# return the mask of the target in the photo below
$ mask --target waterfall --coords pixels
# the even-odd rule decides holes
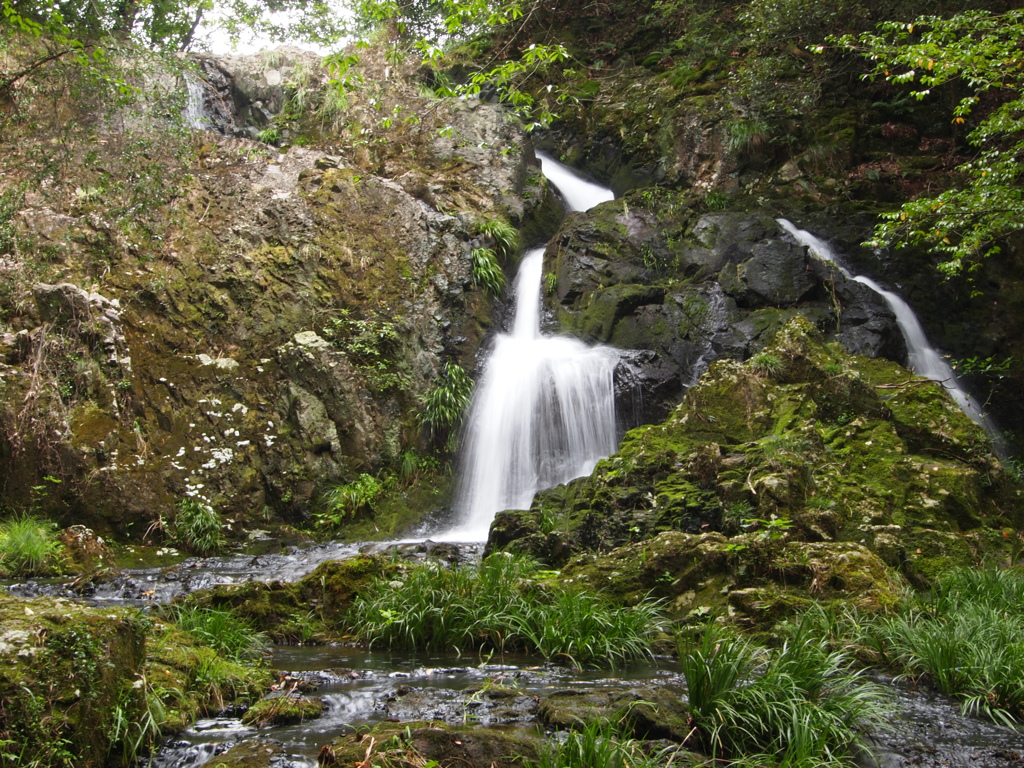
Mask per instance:
[[[535,248],[524,255],[514,286],[514,319],[511,332],[498,335],[469,410],[456,499],[459,521],[451,531],[431,538],[443,541],[485,541],[494,515],[504,509],[528,509],[536,492],[590,473],[598,461],[613,452],[617,447],[613,378],[617,355],[610,347],[590,347],[569,337],[543,335],[540,330],[542,273],[544,248]],[[615,197],[611,191],[581,179],[545,154],[538,153],[545,176],[558,188],[570,210],[583,210]]]
[[[200,130],[210,129],[213,123],[208,116],[205,107],[205,88],[200,80],[187,74],[184,78],[186,90],[186,101],[183,113],[184,123],[190,128]]]
[[[853,275],[844,268],[829,245],[809,232],[799,229],[788,220],[779,218],[777,222],[788,233],[820,259],[833,265],[848,278],[865,285],[882,297],[896,317],[897,323],[904,337],[908,353],[908,366],[914,373],[938,382],[942,385],[967,416],[984,429],[992,440],[995,452],[1001,456],[1005,456],[1005,446],[1001,434],[976,400],[961,385],[951,367],[929,343],[919,320],[909,304],[898,295],[881,287],[867,276]]]

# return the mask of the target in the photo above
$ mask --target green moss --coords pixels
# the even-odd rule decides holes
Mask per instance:
[[[360,588],[376,576],[391,572],[398,566],[388,559],[378,556],[358,556],[342,560],[322,563],[311,573],[294,583],[273,582],[269,583],[254,582],[221,586],[195,593],[189,599],[197,604],[218,609],[230,609],[278,642],[331,642],[351,633],[345,622],[345,617]]]
[[[200,713],[219,710],[227,701],[253,695],[269,683],[267,671],[232,664],[179,631],[130,609],[111,608],[93,609],[62,599],[19,600],[0,595],[0,718],[0,743],[8,741],[3,751],[19,755],[11,765],[86,766],[120,765],[167,733],[185,727]]]
[[[326,706],[322,699],[312,699],[296,694],[276,692],[253,704],[242,717],[242,724],[261,726],[274,726],[294,724],[318,717],[324,713]]]
[[[417,765],[434,761],[440,765],[490,766],[494,768],[518,768],[525,761],[537,761],[539,740],[523,735],[503,732],[492,728],[467,726],[457,727],[437,723],[409,722],[405,723],[380,723],[367,733],[337,738],[321,751],[320,764],[328,766],[344,766],[372,760],[374,764],[390,768],[409,764],[411,756]]]
[[[886,564],[921,585],[943,569],[985,556],[1006,558],[1009,541],[999,533],[1018,513],[1021,488],[1002,473],[980,433],[937,386],[921,383],[895,364],[845,355],[838,347],[824,344],[806,319],[797,317],[778,330],[763,352],[774,361],[771,369],[727,360],[714,363],[665,423],[629,431],[615,454],[598,464],[592,475],[538,495],[530,512],[502,521],[500,546],[533,552],[554,565],[570,561],[581,577],[629,602],[649,590],[672,599],[679,613],[704,608],[724,611],[766,605],[761,622],[818,591],[875,594],[868,602],[880,606],[893,600],[892,578],[877,570]],[[725,539],[656,539],[692,561],[692,568],[680,566],[644,539],[671,529]],[[624,554],[599,567],[572,560],[572,552],[613,550]],[[770,568],[788,573],[789,583],[774,586]],[[939,431],[928,438],[923,428],[911,428],[919,417]],[[771,549],[777,537],[797,551],[780,554]],[[856,572],[861,565],[869,580],[857,587]],[[727,599],[735,589],[754,590]],[[817,546],[833,547],[819,556]],[[700,546],[715,551],[693,554]],[[640,568],[640,561],[661,564]]]

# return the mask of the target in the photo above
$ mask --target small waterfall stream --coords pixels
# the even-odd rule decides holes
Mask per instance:
[[[514,286],[515,305],[512,332],[498,334],[469,411],[456,502],[460,520],[450,531],[431,538],[437,541],[486,541],[491,520],[501,510],[528,508],[536,492],[590,473],[598,460],[612,453],[617,445],[613,377],[617,356],[609,347],[589,347],[576,339],[541,334],[540,327],[544,248],[535,248],[524,255]],[[545,154],[539,153],[544,174],[559,189],[570,211],[582,211],[615,197],[611,191],[582,179]]]
[[[799,229],[788,220],[780,218],[776,222],[799,243],[805,246],[817,257],[833,265],[848,278],[865,285],[883,298],[896,317],[897,323],[904,337],[908,353],[908,366],[914,373],[942,384],[963,412],[977,424],[982,427],[992,440],[995,452],[1002,458],[1006,453],[1000,432],[977,401],[962,387],[951,367],[930,344],[916,315],[908,303],[895,293],[884,289],[871,279],[863,275],[852,275],[840,262],[834,252],[828,244],[808,231]]]
[[[197,130],[205,130],[212,127],[212,122],[207,114],[205,103],[205,89],[201,81],[193,76],[185,75],[184,80],[186,91],[186,100],[183,112],[183,120],[189,128]]]

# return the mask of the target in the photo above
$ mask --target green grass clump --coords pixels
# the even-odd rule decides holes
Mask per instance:
[[[918,597],[898,615],[873,619],[861,634],[862,639],[882,653],[883,659],[905,675],[926,680],[943,693],[960,698],[966,713],[985,716],[998,722],[1013,726],[1024,720],[1024,616],[1024,573],[1017,568],[950,571],[937,579],[930,594]]]
[[[410,567],[401,578],[378,579],[361,591],[350,613],[349,622],[365,642],[396,648],[436,650],[524,650],[578,666],[615,665],[650,655],[650,639],[661,622],[659,605],[651,601],[629,609],[613,607],[597,595],[542,585],[536,578],[536,563],[526,558],[497,553],[483,560],[478,566],[449,568],[435,562]]]
[[[45,575],[52,573],[59,569],[62,546],[56,536],[54,524],[40,518],[26,514],[19,514],[0,522],[0,572],[19,577]]]
[[[204,645],[211,648],[224,658],[238,664],[250,664],[264,660],[268,642],[265,635],[252,627],[250,623],[231,612],[196,606],[173,606],[168,609],[167,617],[169,621]]]
[[[659,755],[648,754],[640,741],[624,737],[606,720],[595,720],[568,734],[564,740],[552,740],[547,742],[536,763],[528,762],[526,768],[652,768],[669,765],[671,760],[660,759]]]
[[[372,507],[374,502],[393,485],[393,478],[386,476],[382,478],[362,472],[356,480],[348,483],[338,483],[330,485],[321,493],[319,501],[320,509],[314,515],[315,522],[318,527],[330,529],[338,527],[345,521],[353,518],[361,512]]]
[[[444,364],[440,377],[424,398],[420,421],[428,432],[431,440],[436,442],[448,438],[447,448],[452,452],[457,447],[454,443],[459,427],[471,401],[474,383],[469,373],[457,363],[448,361]]]
[[[475,228],[477,233],[492,243],[495,251],[503,258],[511,258],[519,249],[519,233],[508,221],[500,217],[478,219]]]
[[[694,736],[703,750],[716,760],[739,760],[743,765],[805,767],[854,765],[854,752],[861,747],[861,735],[866,727],[881,725],[885,709],[883,691],[853,668],[853,659],[846,652],[823,649],[820,639],[802,623],[783,627],[787,636],[781,648],[767,649],[718,627],[709,627],[698,641],[680,640],[681,665],[687,682],[690,710],[695,728]]]
[[[224,526],[219,514],[211,507],[189,497],[178,502],[176,516],[169,530],[170,537],[176,545],[193,554],[201,556],[211,556],[222,550],[225,545],[223,530]]]
[[[473,280],[476,285],[496,296],[501,294],[504,289],[506,281],[505,274],[498,261],[497,254],[493,248],[481,247],[471,250]]]
[[[754,355],[750,358],[749,363],[757,375],[767,377],[775,377],[783,371],[785,365],[784,361],[779,355],[770,352],[762,351]]]

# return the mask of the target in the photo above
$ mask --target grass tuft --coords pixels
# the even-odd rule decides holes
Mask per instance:
[[[478,219],[475,228],[477,233],[491,242],[496,253],[506,259],[512,257],[519,250],[519,233],[508,221],[500,217]]]
[[[268,642],[264,634],[253,628],[249,622],[231,612],[196,606],[173,606],[168,609],[167,616],[168,620],[206,646],[210,647],[224,658],[239,664],[250,664],[264,660]]]
[[[62,546],[55,534],[55,524],[32,515],[19,514],[0,522],[0,573],[5,573],[15,576],[47,575],[59,569]]]
[[[505,287],[506,277],[499,263],[496,251],[492,248],[482,247],[471,250],[473,280],[476,285],[481,287],[493,295],[497,296],[501,294]]]
[[[190,553],[201,556],[211,556],[222,550],[225,545],[223,530],[224,526],[219,514],[211,507],[190,497],[178,501],[177,512],[173,523],[169,529],[169,535],[174,543]]]
[[[787,639],[779,649],[762,648],[718,626],[709,627],[698,641],[680,640],[681,665],[687,682],[690,709],[700,747],[715,759],[744,760],[746,765],[773,766],[852,766],[854,753],[861,747],[861,735],[866,727],[881,725],[885,711],[883,689],[865,679],[862,673],[853,669],[853,658],[844,652],[824,649],[818,637],[803,622],[782,626]]]
[[[409,567],[401,578],[378,579],[360,592],[348,619],[366,643],[406,649],[517,650],[540,653],[546,658],[579,666],[613,666],[650,655],[650,639],[661,623],[659,604],[651,602],[629,609],[613,607],[598,595],[542,585],[535,576],[535,561],[498,552],[475,566],[449,568],[434,562]]]

